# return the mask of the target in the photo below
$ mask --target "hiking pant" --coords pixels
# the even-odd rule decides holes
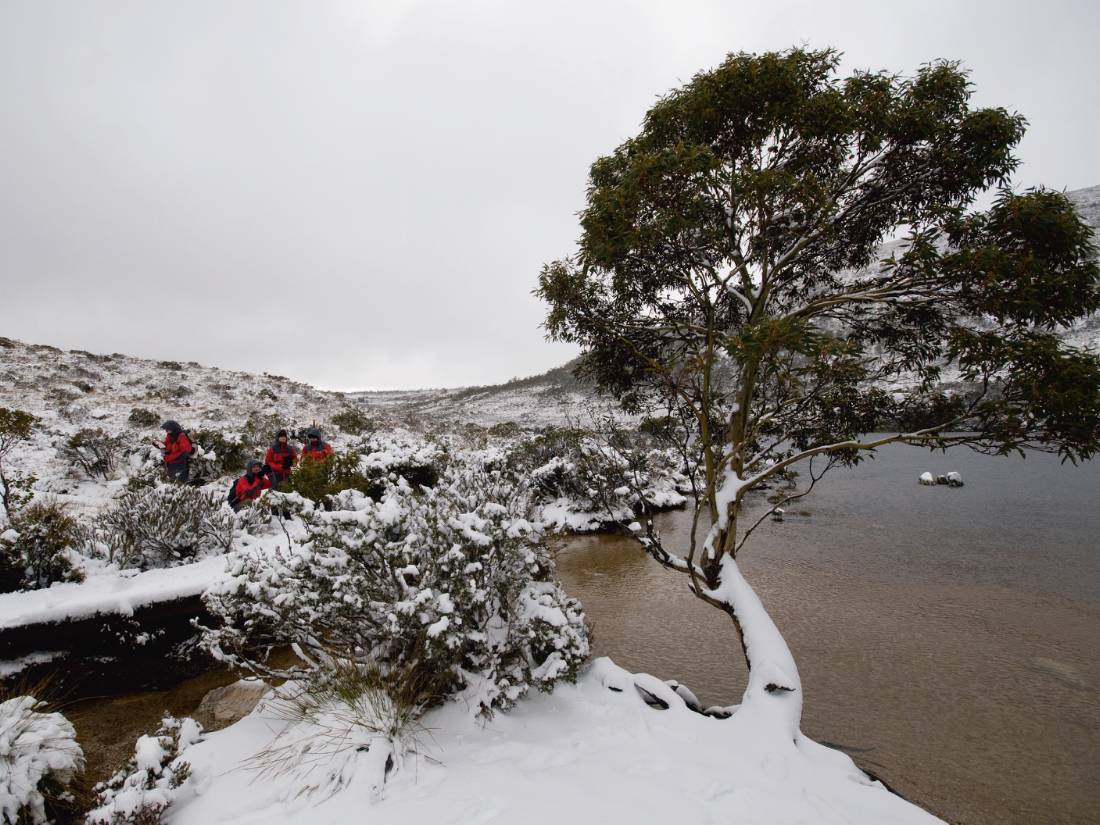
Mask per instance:
[[[185,485],[189,480],[189,459],[184,459],[171,463],[167,463],[165,466],[168,479]]]

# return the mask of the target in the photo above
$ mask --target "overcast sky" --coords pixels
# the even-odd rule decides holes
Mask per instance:
[[[560,2],[120,2],[0,2],[0,334],[31,342],[285,374],[336,390],[492,383],[547,370],[572,356],[570,348],[546,343],[539,327],[544,310],[530,294],[542,263],[572,252],[589,164],[632,134],[655,97],[732,52],[833,45],[846,53],[846,66],[909,72],[935,57],[962,59],[971,69],[979,103],[1015,108],[1030,120],[1016,183],[1070,189],[1099,184],[1100,2],[691,2],[644,3]]]

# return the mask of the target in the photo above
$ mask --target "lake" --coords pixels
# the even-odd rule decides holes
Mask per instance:
[[[1100,822],[1100,474],[1100,463],[1061,465],[1055,456],[989,457],[958,450],[947,455],[894,444],[854,469],[834,469],[810,496],[790,504],[783,523],[765,522],[740,555],[741,567],[784,634],[798,662],[804,690],[804,733],[845,750],[902,794],[951,822],[1033,825]],[[627,668],[685,682],[705,703],[736,704],[745,686],[745,667],[731,621],[687,592],[684,576],[660,568],[627,537],[599,535],[567,538],[557,547],[558,571],[568,591],[582,600],[595,631],[595,650]],[[667,547],[686,546],[691,520],[689,511],[659,516]],[[938,474],[957,469],[966,483],[962,488],[918,486],[917,478],[923,470]]]

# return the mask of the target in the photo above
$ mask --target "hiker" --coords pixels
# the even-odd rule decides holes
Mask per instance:
[[[323,460],[332,455],[333,451],[331,445],[323,441],[319,430],[315,429],[311,429],[306,432],[307,440],[301,452],[303,461],[308,458],[314,460]]]
[[[280,429],[276,435],[275,442],[266,450],[265,461],[272,471],[271,478],[272,486],[277,488],[279,484],[286,480],[298,455],[297,450],[289,444],[288,430]]]
[[[166,474],[170,480],[186,484],[189,479],[189,463],[194,448],[187,434],[175,420],[167,420],[160,427],[167,433],[164,442],[153,441],[154,445],[158,446],[163,452]]]
[[[258,460],[252,460],[247,463],[245,474],[236,480],[228,492],[227,500],[234,511],[238,511],[243,504],[257,500],[264,489],[269,489],[272,485],[271,477],[272,469]]]

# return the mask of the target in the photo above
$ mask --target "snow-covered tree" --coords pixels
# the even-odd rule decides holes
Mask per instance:
[[[1000,108],[972,108],[968,76],[955,63],[931,62],[909,78],[883,72],[837,73],[838,52],[798,50],[760,55],[737,54],[657,101],[638,134],[592,165],[578,254],[543,268],[538,291],[550,307],[545,327],[553,338],[582,346],[581,373],[631,408],[661,415],[664,433],[702,477],[699,505],[712,526],[701,547],[665,548],[650,521],[638,537],[657,561],[687,576],[693,593],[733,618],[750,671],[746,701],[771,709],[790,734],[801,720],[801,688],[793,657],[735,562],[755,525],[742,523],[744,496],[797,465],[807,467],[807,488],[835,464],[853,464],[878,447],[899,442],[937,448],[964,445],[993,454],[1025,449],[1051,450],[1072,461],[1091,457],[1100,442],[1100,366],[1096,355],[1064,346],[1056,332],[1100,307],[1096,253],[1089,229],[1063,194],[1039,189],[1018,195],[1003,189],[984,212],[972,208],[979,195],[1005,183],[1018,163],[1012,151],[1024,133],[1024,118]],[[944,375],[955,376],[971,389],[948,395],[936,387]],[[877,260],[884,240],[905,235],[886,260]]]

